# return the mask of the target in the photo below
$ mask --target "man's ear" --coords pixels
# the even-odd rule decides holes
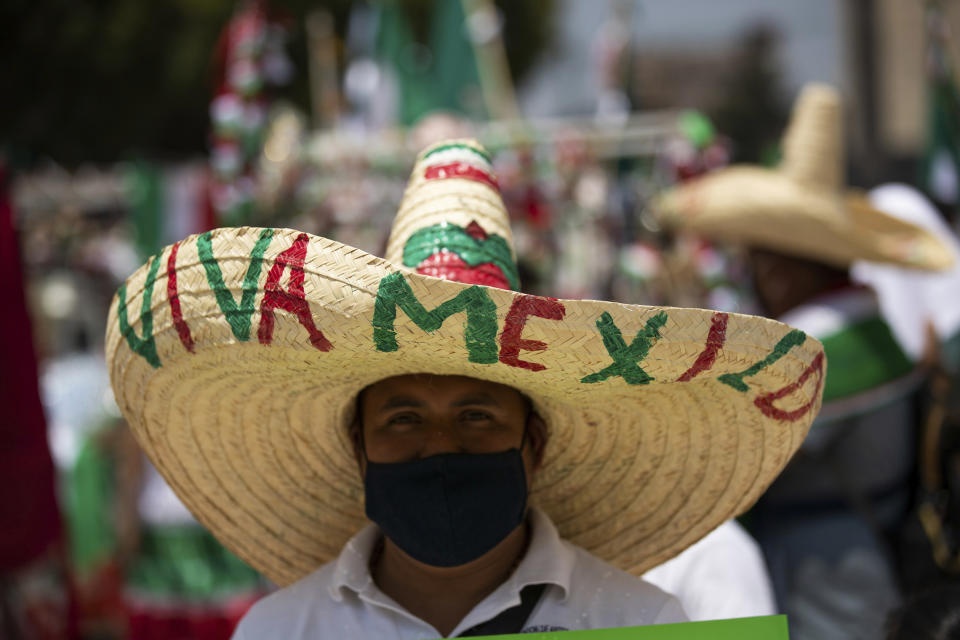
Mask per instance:
[[[368,388],[364,388],[357,395],[354,401],[354,410],[352,419],[348,428],[348,434],[350,438],[355,458],[357,462],[361,480],[365,477],[366,464],[365,441],[363,430],[364,428],[364,397]]]
[[[364,448],[364,442],[362,430],[363,428],[359,412],[356,412],[354,418],[351,422],[348,428],[348,433],[352,446],[355,459],[362,479],[365,473],[365,462],[366,458]]]
[[[541,467],[549,435],[547,426],[543,419],[535,412],[531,411],[528,418],[527,425],[527,436],[533,459],[533,470],[537,470]]]

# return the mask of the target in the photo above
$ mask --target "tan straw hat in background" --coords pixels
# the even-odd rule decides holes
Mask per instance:
[[[362,483],[348,433],[358,391],[388,376],[422,372],[468,376],[509,385],[528,395],[551,431],[544,464],[535,477],[531,501],[546,510],[566,538],[619,567],[637,574],[671,557],[753,503],[797,450],[820,406],[825,364],[821,343],[783,324],[763,318],[698,310],[542,298],[519,293],[509,223],[486,152],[474,141],[451,141],[429,148],[417,161],[392,234],[386,260],[325,238],[283,229],[225,228],[188,238],[161,251],[127,280],[112,303],[106,335],[107,361],[117,401],[147,455],[198,519],[235,553],[280,585],[292,582],[335,557],[349,537],[365,525]]]
[[[744,165],[736,165],[700,177],[663,194],[654,204],[654,209],[664,224],[719,240],[761,247],[845,267],[857,260],[890,263],[921,269],[940,270],[951,266],[953,259],[946,247],[933,235],[923,229],[873,208],[863,193],[844,188],[844,150],[842,101],[834,89],[826,85],[813,84],[805,87],[797,99],[783,143],[783,160],[776,170]]]

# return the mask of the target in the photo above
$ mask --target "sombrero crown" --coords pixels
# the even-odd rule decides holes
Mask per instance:
[[[783,142],[783,160],[775,171],[743,164],[711,173],[667,192],[659,198],[654,207],[667,225],[685,229],[716,239],[762,247],[845,267],[857,260],[892,263],[910,267],[937,270],[949,267],[953,259],[946,247],[933,235],[923,229],[873,208],[862,193],[843,190],[844,159],[842,102],[838,93],[829,86],[813,84],[804,88],[797,100]]]
[[[755,501],[799,446],[820,406],[825,363],[821,344],[799,331],[767,319],[709,311],[542,298],[503,288],[440,279],[466,274],[514,288],[508,220],[484,151],[472,141],[461,141],[430,148],[418,159],[391,238],[388,261],[325,238],[283,229],[228,228],[190,237],[156,254],[121,287],[111,308],[106,338],[108,364],[117,401],[148,456],[196,516],[228,547],[279,584],[288,584],[335,557],[347,539],[365,524],[362,486],[348,432],[357,393],[371,383],[395,375],[423,372],[463,375],[510,385],[529,396],[551,432],[544,463],[535,477],[531,499],[548,512],[566,538],[626,570],[639,573],[667,559]]]
[[[511,230],[488,153],[476,142],[465,140],[453,140],[429,148],[420,155],[392,228],[386,251],[386,260],[414,269],[419,273],[472,284],[481,284],[515,290],[520,288]]]

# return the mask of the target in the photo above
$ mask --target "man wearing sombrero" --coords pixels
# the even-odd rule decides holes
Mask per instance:
[[[746,246],[757,298],[767,314],[822,340],[830,367],[824,383],[823,410],[802,448],[751,514],[754,531],[767,556],[781,608],[791,617],[791,638],[879,638],[885,612],[898,602],[895,567],[885,539],[901,524],[909,499],[914,446],[912,395],[921,379],[882,319],[874,292],[851,282],[847,269],[856,259],[930,271],[949,267],[953,259],[947,247],[929,232],[875,208],[863,194],[843,188],[844,163],[841,100],[835,89],[814,84],[801,91],[783,142],[783,159],[778,169],[738,166],[720,170],[662,195],[656,208],[665,224],[715,239]]]
[[[225,545],[284,588],[255,606],[236,632],[240,638],[352,637],[417,638],[539,629],[583,629],[671,622],[685,617],[674,599],[633,577],[675,555],[756,500],[796,450],[819,408],[825,364],[821,344],[784,324],[760,318],[707,311],[553,299],[520,294],[510,228],[486,151],[473,141],[452,141],[428,148],[417,160],[383,259],[327,239],[283,229],[218,229],[167,247],[134,274],[119,291],[108,318],[107,355],[117,401],[147,454],[189,508]]]

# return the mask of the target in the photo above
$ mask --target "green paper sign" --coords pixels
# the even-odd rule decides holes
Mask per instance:
[[[784,615],[721,620],[606,629],[516,634],[484,637],[489,638],[520,640],[789,640],[787,619]]]

